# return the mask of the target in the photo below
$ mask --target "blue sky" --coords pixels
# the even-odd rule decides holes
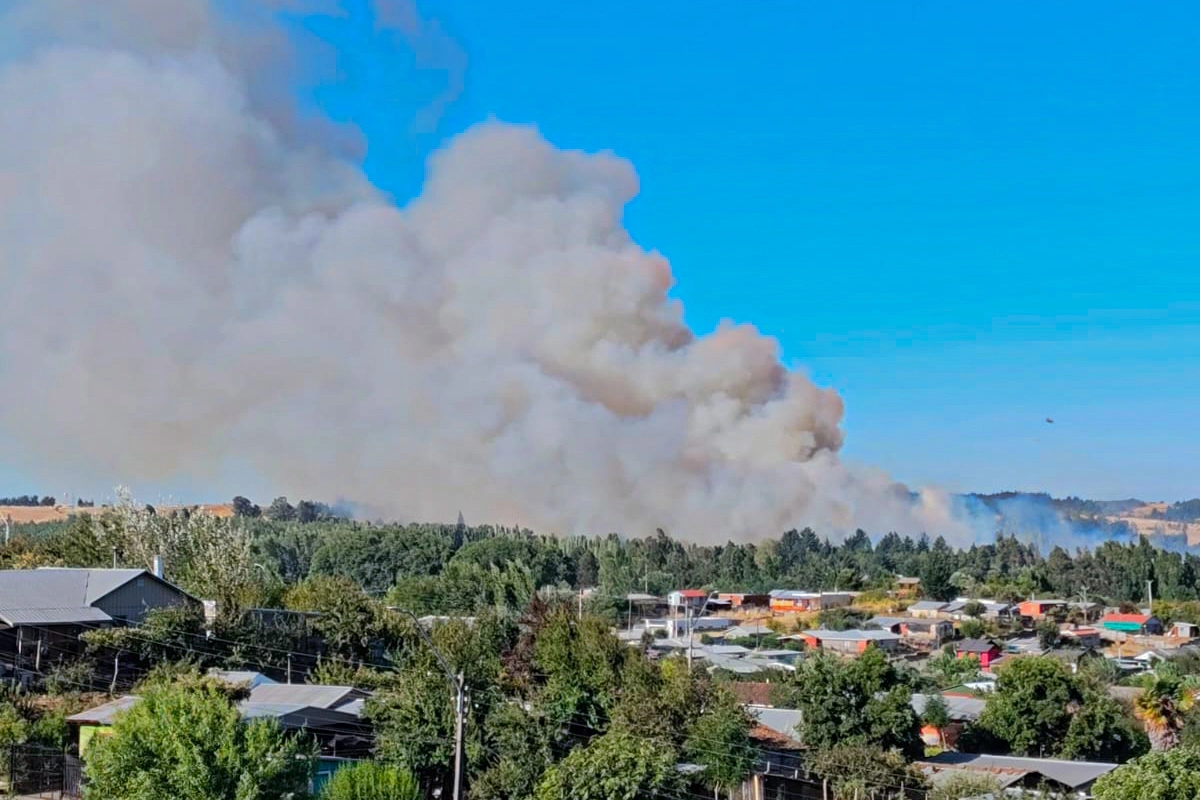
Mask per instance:
[[[725,318],[752,323],[781,341],[786,360],[844,395],[847,456],[886,468],[901,480],[967,490],[1031,489],[1095,497],[1179,498],[1200,495],[1195,433],[1200,422],[1200,236],[1200,7],[1193,3],[1039,2],[678,2],[561,3],[550,0],[423,0],[421,8],[461,44],[469,60],[464,91],[433,132],[413,132],[412,119],[443,85],[444,75],[414,67],[412,54],[374,31],[362,0],[346,0],[349,17],[296,19],[296,34],[318,37],[337,48],[337,76],[303,94],[326,113],[360,126],[369,144],[365,165],[372,179],[402,201],[418,191],[425,157],[440,141],[485,118],[534,123],[559,147],[614,151],[635,163],[643,185],[626,218],[635,239],[671,259],[690,326],[703,333]]]
[[[1173,498],[1200,495],[1200,464],[1195,457],[1200,389],[1200,244],[1196,224],[1200,210],[1200,7],[1179,2],[1144,10],[1122,3],[855,3],[765,2],[736,7],[707,2],[567,4],[543,0],[423,2],[422,8],[460,42],[469,57],[465,91],[432,135],[411,132],[411,109],[436,94],[442,75],[414,71],[411,57],[375,35],[367,19],[307,20],[306,29],[339,46],[339,81],[313,94],[325,111],[362,126],[370,145],[365,165],[374,180],[403,199],[419,188],[422,156],[441,139],[485,118],[534,123],[560,147],[612,150],[634,162],[643,183],[626,221],[638,241],[671,259],[690,325],[703,333],[725,318],[751,322],[781,341],[786,359],[842,393],[846,401],[846,455],[885,467],[903,480],[968,490],[1037,489],[1099,497]]]

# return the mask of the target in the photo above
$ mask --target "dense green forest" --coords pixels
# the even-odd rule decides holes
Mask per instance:
[[[887,533],[876,539],[862,530],[837,543],[810,529],[794,530],[757,542],[702,545],[683,543],[660,531],[648,537],[551,537],[521,529],[489,525],[369,523],[338,518],[320,503],[302,503],[281,515],[277,500],[273,508],[212,526],[235,529],[258,573],[246,586],[258,585],[264,602],[308,576],[341,576],[370,593],[424,613],[465,612],[484,606],[521,607],[538,588],[595,589],[598,597],[618,598],[633,590],[662,594],[681,587],[759,591],[775,588],[867,590],[889,588],[897,575],[920,576],[925,596],[942,599],[969,593],[1016,600],[1030,595],[1075,597],[1084,592],[1115,604],[1143,600],[1147,581],[1153,581],[1156,599],[1197,601],[1200,556],[1157,549],[1148,540],[1106,541],[1090,549],[1051,548],[1045,555],[1014,536],[999,534],[993,543],[954,549],[942,539],[913,538]],[[119,564],[143,565],[151,555],[144,544],[104,543],[97,540],[114,527],[104,513],[94,520],[82,515],[62,523],[13,526],[10,544],[0,548],[0,567],[52,563],[79,566],[111,564],[115,554]],[[187,568],[166,551],[167,570],[179,572]],[[184,524],[188,512],[174,512],[181,520],[164,526]]]

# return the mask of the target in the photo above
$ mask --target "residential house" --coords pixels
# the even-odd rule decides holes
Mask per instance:
[[[1068,612],[1074,619],[1077,615],[1087,623],[1093,623],[1102,616],[1104,609],[1102,604],[1094,602],[1085,602],[1075,601],[1068,604]]]
[[[675,638],[687,637],[690,631],[697,636],[706,633],[718,634],[733,627],[734,620],[723,617],[693,617],[689,619],[680,617],[664,620],[663,625],[668,637]],[[649,628],[649,620],[646,628]]]
[[[30,667],[39,672],[44,660],[77,654],[82,646],[79,636],[84,631],[116,625],[141,623],[149,610],[187,605],[201,610],[200,602],[160,577],[141,569],[81,569],[44,567],[35,570],[0,570],[0,659],[18,668]]]
[[[269,718],[274,720],[285,730],[302,732],[313,737],[319,749],[319,760],[313,789],[318,790],[323,782],[347,760],[369,757],[374,744],[369,724],[364,715],[364,703],[369,693],[354,687],[301,684],[279,684],[257,672],[218,672],[211,673],[232,683],[247,685],[249,696],[237,704],[243,719]],[[79,754],[86,761],[88,747],[94,738],[109,735],[118,714],[136,705],[141,697],[128,695],[68,717],[67,722],[76,728]]]
[[[1093,648],[1100,647],[1102,643],[1100,631],[1093,627],[1075,627],[1062,630],[1059,635],[1074,646],[1080,648]]]
[[[893,592],[893,596],[900,598],[914,598],[919,596],[921,588],[921,579],[917,577],[911,577],[897,576]]]
[[[955,651],[957,658],[971,657],[979,661],[981,668],[988,669],[1002,656],[1001,648],[995,643],[985,639],[965,639],[955,643]]]
[[[1105,630],[1137,635],[1161,635],[1163,631],[1163,626],[1156,616],[1139,613],[1109,613],[1100,618],[1099,626]]]
[[[673,614],[683,614],[687,611],[702,611],[706,606],[709,596],[706,591],[694,589],[683,589],[670,592],[667,597],[669,610]]]
[[[906,614],[911,617],[932,619],[941,617],[943,610],[948,604],[942,601],[930,600],[921,600],[910,605],[906,610]]]
[[[1187,622],[1175,621],[1168,631],[1166,635],[1171,638],[1190,640],[1197,638],[1200,634],[1200,627],[1196,624]]]
[[[1085,799],[1091,797],[1091,788],[1099,778],[1117,768],[1119,764],[1109,763],[948,752],[944,752],[916,762],[935,787],[959,775],[984,774],[996,781],[1006,796],[1022,789],[1034,790],[1047,789],[1057,797]]]
[[[876,616],[867,621],[870,624],[899,635],[906,642],[920,646],[938,647],[944,641],[952,637],[954,632],[953,624],[947,620],[900,617]]]
[[[1058,611],[1066,612],[1069,604],[1068,600],[1056,599],[1031,599],[1018,603],[1017,610],[1020,617],[1037,621]]]
[[[770,609],[776,613],[809,612],[848,606],[853,602],[853,595],[847,592],[808,592],[784,590],[773,590],[770,594]]]
[[[819,629],[805,631],[793,637],[784,638],[800,638],[809,648],[826,650],[837,653],[858,655],[862,653],[872,644],[887,653],[897,652],[900,645],[900,636],[889,631],[855,629],[840,631]]]
[[[717,594],[718,600],[729,603],[730,607],[734,610],[748,608],[765,608],[769,607],[771,597],[767,594],[731,592]]]
[[[956,620],[962,620],[972,617],[966,611],[974,604],[981,606],[979,618],[999,622],[1010,622],[1017,616],[1017,607],[1011,604],[988,599],[970,598],[958,598],[943,607],[941,615]]]

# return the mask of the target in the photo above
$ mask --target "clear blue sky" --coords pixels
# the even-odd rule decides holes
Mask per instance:
[[[560,147],[612,150],[634,162],[643,183],[626,221],[638,241],[671,259],[690,325],[704,333],[724,318],[752,322],[781,341],[787,360],[844,395],[848,456],[885,467],[902,480],[968,490],[1030,489],[1102,497],[1180,498],[1200,495],[1200,269],[1200,6],[1194,3],[1042,2],[648,2],[564,3],[557,0],[424,0],[420,7],[458,41],[469,57],[465,90],[434,133],[412,133],[413,112],[437,93],[443,76],[413,69],[412,56],[374,32],[361,0],[348,0],[349,18],[299,20],[296,26],[338,48],[338,78],[307,95],[325,111],[361,126],[369,142],[366,166],[373,180],[403,200],[419,188],[423,157],[441,140],[486,117],[534,123]]]
[[[613,150],[634,161],[643,191],[629,209],[628,224],[638,241],[670,257],[691,326],[705,332],[723,318],[752,322],[782,342],[787,359],[846,397],[847,455],[884,466],[901,479],[972,490],[1037,489],[1099,497],[1171,498],[1200,495],[1200,235],[1200,5],[1180,3],[1140,7],[1123,3],[980,3],[654,2],[562,3],[549,0],[427,0],[421,6],[461,43],[469,58],[465,91],[433,136],[410,134],[411,108],[434,94],[440,75],[412,72],[411,56],[391,53],[365,20],[309,21],[308,28],[340,45],[341,81],[315,95],[325,110],[361,125],[370,143],[366,166],[375,181],[404,198],[419,186],[422,155],[442,137],[487,117],[534,123],[560,147]]]

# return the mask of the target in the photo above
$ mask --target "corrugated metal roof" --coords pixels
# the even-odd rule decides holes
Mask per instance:
[[[102,725],[111,725],[119,712],[126,710],[139,702],[141,698],[135,695],[128,695],[108,702],[101,705],[67,717],[68,722],[79,724]]]
[[[769,708],[749,706],[745,709],[763,726],[781,735],[793,740],[799,741],[800,735],[796,730],[802,722],[802,713],[799,709]]]
[[[50,567],[42,567],[32,572],[37,581],[45,580],[48,576],[54,576],[56,580],[78,585],[81,592],[81,601],[77,605],[90,605],[136,578],[150,573],[142,569],[85,569]],[[0,574],[0,593],[4,588],[5,574]],[[6,605],[0,602],[0,607]]]
[[[899,636],[888,631],[882,630],[865,630],[855,629],[840,631],[819,629],[803,631],[804,635],[827,641],[892,641],[899,640]]]
[[[253,689],[261,685],[276,684],[277,682],[259,672],[255,671],[222,670],[214,668],[209,671],[209,675],[231,684],[244,684]]]
[[[0,619],[9,626],[28,625],[63,625],[77,623],[111,622],[112,618],[102,610],[88,606],[81,607],[51,608],[0,608]]]
[[[976,721],[982,713],[985,706],[985,700],[978,698],[953,695],[940,695],[947,708],[949,718],[953,721]],[[917,715],[923,714],[927,703],[932,695],[914,693],[909,704]]]
[[[1071,761],[1056,759],[1046,759],[947,752],[924,759],[924,763],[939,767],[953,767],[992,771],[1016,771],[1039,774],[1051,780],[1072,788],[1085,788],[1100,777],[1117,768],[1117,763]]]
[[[947,604],[940,601],[921,600],[907,607],[909,611],[937,611],[943,609]]]
[[[273,684],[260,684],[251,690],[248,702],[255,705],[272,704],[294,705],[326,709],[335,709],[351,700],[360,698],[363,693],[353,687],[304,684]]]

